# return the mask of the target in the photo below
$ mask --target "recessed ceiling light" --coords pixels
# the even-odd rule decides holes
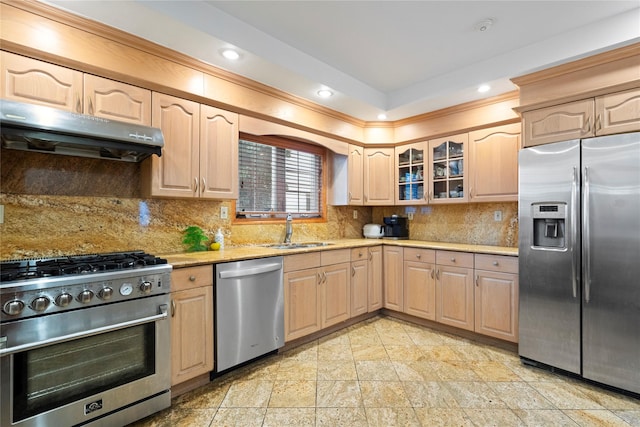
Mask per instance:
[[[333,94],[333,92],[331,90],[327,89],[322,89],[317,91],[317,95],[322,98],[328,98],[332,96]]]
[[[491,29],[494,23],[493,19],[488,18],[477,23],[475,27],[476,31],[481,32],[486,32]]]
[[[223,49],[221,52],[222,56],[223,56],[227,59],[232,60],[236,60],[240,58],[240,54],[236,51],[232,49]]]
[[[377,118],[380,120],[385,120],[387,119],[387,115],[385,113],[382,113],[378,114]]]
[[[485,84],[480,86],[479,85],[478,90],[477,88],[478,92],[483,93],[488,92],[490,90],[490,86]]]

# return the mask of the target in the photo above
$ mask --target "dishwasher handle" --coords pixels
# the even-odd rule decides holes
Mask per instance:
[[[272,263],[256,267],[239,270],[228,270],[219,272],[219,278],[221,279],[236,278],[249,276],[271,272],[276,271],[282,269],[282,263]]]

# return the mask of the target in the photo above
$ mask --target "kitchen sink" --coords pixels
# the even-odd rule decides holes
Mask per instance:
[[[286,243],[268,244],[264,246],[275,249],[298,249],[307,248],[322,247],[326,246],[333,245],[333,243],[325,242],[304,242],[300,243]]]

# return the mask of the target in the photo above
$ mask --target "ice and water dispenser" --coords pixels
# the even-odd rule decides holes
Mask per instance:
[[[533,233],[533,247],[541,249],[549,248],[550,249],[561,249],[566,248],[565,231],[567,206],[566,203],[532,203]]]

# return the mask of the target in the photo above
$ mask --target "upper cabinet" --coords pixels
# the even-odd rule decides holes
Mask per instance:
[[[348,148],[349,149],[348,158],[348,205],[364,205],[364,184],[363,180],[364,176],[364,148],[362,147],[350,144]]]
[[[428,194],[429,203],[457,203],[468,202],[467,169],[468,165],[467,161],[468,151],[468,134],[462,134],[449,137],[432,140],[429,141],[429,160],[428,181],[429,185]]]
[[[150,182],[146,186],[146,193],[151,196],[191,198],[237,198],[238,190],[237,186],[238,126],[237,114],[228,112],[187,100],[154,92],[152,100],[152,125],[162,129],[165,140],[162,157],[153,156],[144,161],[145,175]]]
[[[596,113],[595,130],[595,135],[603,135],[639,131],[640,129],[640,87],[627,91],[609,94],[601,96],[595,98],[595,109]]]
[[[2,51],[0,55],[2,62],[2,98],[42,105],[74,112],[115,120],[146,125],[151,125],[151,91],[135,86],[88,74],[84,74],[78,71]]]
[[[83,110],[84,114],[126,122],[150,126],[151,124],[151,91],[149,90],[88,74],[84,74],[84,105]]]
[[[395,148],[395,170],[394,168],[396,186],[395,201],[396,205],[409,204],[416,204],[426,202],[425,191],[425,166],[427,165],[426,158],[428,154],[427,142],[400,146]]]
[[[0,54],[2,74],[1,89],[2,98],[42,105],[79,113],[83,112],[82,98],[83,84],[83,76],[81,72],[44,62],[2,51]]]
[[[363,152],[364,154],[364,205],[394,205],[394,187],[393,183],[394,177],[394,158],[395,154],[393,148],[365,148]]]
[[[469,197],[471,202],[492,202],[517,201],[518,195],[518,152],[521,146],[520,135],[521,125],[518,123],[470,132],[469,137],[469,152],[470,156],[469,179]]]

